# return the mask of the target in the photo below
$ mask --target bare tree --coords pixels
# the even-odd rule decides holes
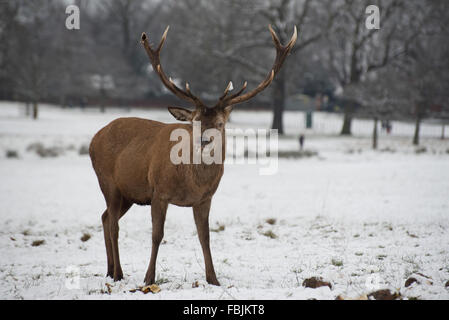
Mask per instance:
[[[14,83],[12,78],[10,75],[10,67],[8,61],[9,57],[13,54],[11,44],[12,40],[10,36],[14,35],[15,31],[19,26],[16,20],[19,9],[20,2],[9,2],[11,1],[3,2],[0,2],[0,98],[6,99],[11,98],[14,88]]]
[[[248,1],[236,3],[236,10],[247,15],[246,21],[247,25],[243,28],[247,34],[243,39],[251,39],[232,46],[228,50],[219,53],[219,55],[239,65],[260,78],[263,74],[261,64],[266,62],[259,54],[257,59],[241,58],[238,53],[249,51],[255,48],[269,48],[269,39],[263,36],[263,26],[269,22],[278,33],[281,41],[286,40],[293,26],[297,26],[299,33],[298,45],[292,50],[292,55],[299,56],[299,53],[318,41],[329,31],[337,16],[339,5],[336,1],[327,1],[313,2],[309,0],[296,1],[290,0],[271,0],[266,2]],[[277,129],[280,134],[284,134],[283,117],[288,90],[299,90],[296,86],[289,81],[294,77],[288,66],[279,74],[273,84],[272,94],[273,116],[272,128]],[[301,62],[293,58],[288,64],[293,65]]]
[[[378,145],[378,126],[379,120],[386,121],[394,119],[398,119],[407,117],[409,110],[409,102],[405,94],[405,88],[403,80],[398,74],[401,72],[397,66],[391,65],[382,69],[375,73],[369,75],[365,81],[361,84],[356,84],[348,85],[345,89],[345,96],[357,102],[361,105],[361,110],[357,111],[359,115],[373,119],[372,144],[372,149],[377,149]]]
[[[11,48],[11,53],[8,58],[9,72],[14,75],[14,79],[18,93],[26,99],[32,102],[33,107],[32,118],[38,119],[38,104],[45,96],[48,91],[49,82],[51,78],[55,78],[52,52],[51,29],[49,21],[55,8],[59,4],[52,2],[26,2],[20,2],[17,17],[22,24],[14,29],[14,37],[10,44]]]
[[[344,5],[338,16],[339,24],[336,24],[327,40],[329,44],[326,56],[331,74],[344,93],[345,89],[358,84],[362,85],[367,78],[368,74],[375,72],[398,60],[406,57],[411,43],[420,34],[422,26],[426,21],[423,9],[425,5],[417,1],[391,0],[365,1],[342,0]],[[366,17],[366,6],[376,4],[380,9],[380,29],[367,29],[365,25]],[[341,131],[342,136],[351,134],[351,121],[355,111],[351,106],[344,108],[344,122]]]
[[[446,74],[449,67],[448,55],[449,57],[449,47],[446,42],[447,36],[433,36],[426,39],[425,43],[419,43],[413,50],[413,59],[414,64],[408,69],[404,70],[405,80],[411,90],[409,93],[410,101],[415,106],[413,111],[415,118],[415,131],[413,139],[413,145],[419,145],[420,125],[423,119],[430,116],[446,118],[447,116],[449,101],[449,76]]]

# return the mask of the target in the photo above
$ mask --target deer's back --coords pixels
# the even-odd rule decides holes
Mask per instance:
[[[130,201],[142,204],[148,204],[149,194],[147,176],[148,168],[151,155],[156,152],[152,150],[159,137],[160,129],[167,125],[160,122],[138,118],[120,118],[113,121],[99,131],[93,138],[91,142],[89,151],[93,167],[97,175],[102,190],[105,195],[117,189],[126,197],[127,195]]]

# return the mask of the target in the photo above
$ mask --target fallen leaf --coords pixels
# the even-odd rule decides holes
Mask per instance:
[[[161,291],[161,290],[159,286],[155,284],[151,284],[153,285],[145,286],[138,289],[145,294],[150,293],[148,292],[157,293]]]
[[[414,283],[420,284],[419,283],[419,281],[415,278],[411,277],[407,279],[405,283],[405,287],[409,287],[410,286]]]
[[[112,288],[111,290],[112,285],[108,283],[105,283],[105,285],[107,288],[108,295],[109,294],[111,294],[112,290]]]
[[[413,234],[408,231],[407,232],[406,231],[407,235],[413,238],[419,238],[417,235]]]
[[[161,291],[160,287],[158,285],[154,284],[152,284],[151,286],[150,284],[150,289],[152,293],[157,293]]]
[[[392,292],[388,289],[384,289],[382,290],[378,290],[371,293],[366,296],[369,298],[373,298],[376,300],[395,300],[401,297],[401,294],[396,292],[394,293],[390,293]]]
[[[332,285],[328,282],[322,281],[324,280],[320,277],[312,277],[304,280],[302,285],[305,287],[312,288],[316,288],[320,287],[327,286],[331,289],[332,289]]]

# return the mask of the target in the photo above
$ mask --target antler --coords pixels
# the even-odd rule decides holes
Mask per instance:
[[[148,38],[145,33],[142,33],[141,42],[143,45],[151,62],[153,69],[158,75],[165,87],[178,97],[194,104],[200,109],[204,105],[200,99],[191,93],[189,84],[186,81],[185,91],[176,86],[172,79],[165,74],[162,68],[160,61],[160,52],[166,39],[169,28],[168,25],[164,32],[160,42],[156,50],[152,49],[149,43]]]
[[[264,81],[263,81],[253,90],[245,94],[241,95],[246,88],[248,82],[245,82],[240,90],[236,93],[234,95],[228,96],[227,95],[229,91],[229,84],[221,97],[217,105],[223,107],[228,105],[232,105],[244,102],[252,98],[269,86],[277,72],[280,70],[284,61],[290,52],[294,45],[297,39],[297,29],[295,25],[294,32],[290,40],[287,45],[283,46],[275,32],[269,24],[269,29],[274,43],[276,48],[276,57],[273,66]]]

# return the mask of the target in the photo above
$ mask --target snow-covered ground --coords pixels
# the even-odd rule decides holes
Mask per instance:
[[[369,135],[372,130],[372,121],[354,121],[354,138],[336,137],[341,121],[338,115],[315,113],[315,130],[305,131],[301,113],[287,112],[285,118],[288,137],[280,139],[280,150],[294,150],[298,148],[296,137],[299,132],[306,134],[306,150],[319,152],[317,156],[297,159],[279,159],[278,173],[262,177],[256,164],[226,165],[224,176],[214,198],[211,211],[211,245],[216,271],[221,287],[210,286],[205,281],[203,258],[190,209],[170,206],[165,227],[165,236],[158,255],[157,278],[161,291],[155,294],[128,291],[142,285],[150,255],[151,241],[150,207],[133,206],[120,222],[120,253],[125,279],[117,283],[106,277],[106,258],[100,217],[105,207],[88,155],[78,155],[80,147],[88,144],[93,134],[110,121],[120,116],[136,116],[172,122],[170,114],[162,110],[151,111],[133,110],[129,112],[113,109],[102,115],[96,110],[64,110],[50,106],[42,106],[38,122],[23,117],[23,105],[15,103],[0,103],[0,287],[0,299],[329,299],[334,299],[340,295],[351,299],[384,287],[401,293],[403,298],[449,299],[449,288],[444,287],[449,278],[449,141],[438,139],[442,128],[428,124],[423,126],[422,150],[411,146],[412,124],[394,123],[392,136],[380,135],[379,151],[371,151]],[[230,127],[268,128],[272,117],[266,112],[253,113],[235,110]],[[26,148],[37,141],[48,147],[57,147],[64,153],[57,157],[42,158]],[[303,288],[302,281],[313,276],[321,277],[332,284],[332,288]],[[404,284],[410,276],[421,281],[406,288]],[[5,156],[8,151],[17,151],[18,158]],[[91,235],[87,242],[79,239],[85,234]]]

